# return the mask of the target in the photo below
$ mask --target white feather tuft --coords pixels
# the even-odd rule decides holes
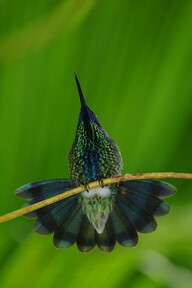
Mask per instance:
[[[81,195],[86,198],[99,197],[105,198],[106,197],[110,197],[111,195],[111,191],[109,187],[99,187],[91,189],[87,192],[87,191],[82,192]]]

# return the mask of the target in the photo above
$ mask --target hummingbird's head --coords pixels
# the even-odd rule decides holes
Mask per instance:
[[[85,101],[81,87],[78,79],[76,73],[75,76],[77,86],[80,99],[81,104],[81,108],[78,123],[78,128],[83,122],[85,129],[86,127],[87,132],[91,132],[91,123],[95,124],[98,128],[99,129],[101,129],[104,133],[104,130],[100,123],[99,122],[96,115],[94,113],[87,105]]]

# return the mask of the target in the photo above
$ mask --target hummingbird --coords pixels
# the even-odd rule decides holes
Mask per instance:
[[[75,139],[69,152],[68,157],[70,179],[53,179],[29,183],[21,187],[16,190],[16,195],[29,201],[23,206],[28,206],[66,191],[74,188],[80,185],[84,185],[86,191],[24,215],[29,218],[36,218],[33,228],[36,233],[45,235],[54,233],[53,240],[54,245],[58,248],[68,248],[76,242],[78,249],[82,252],[89,252],[96,244],[103,252],[110,252],[114,249],[116,242],[125,247],[134,247],[138,241],[138,232],[143,233],[148,233],[153,231],[157,228],[157,223],[154,217],[168,214],[170,210],[169,205],[161,199],[172,195],[176,192],[176,188],[172,185],[163,181],[151,180],[135,180],[122,182],[105,186],[103,184],[103,179],[121,175],[123,163],[121,154],[119,148],[104,129],[96,116],[93,112],[87,105],[77,76],[75,75],[76,83],[80,100],[81,106],[76,132]],[[100,182],[100,187],[89,189],[89,183],[96,180]]]

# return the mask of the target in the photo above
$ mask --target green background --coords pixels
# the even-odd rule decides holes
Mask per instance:
[[[121,149],[124,161],[123,173],[155,172],[160,171],[192,172],[192,135],[191,131],[192,121],[192,1],[162,0],[107,0],[103,1],[91,0],[30,0],[0,0],[0,175],[1,179],[0,192],[0,215],[19,208],[25,202],[14,196],[14,190],[21,185],[33,181],[52,178],[68,177],[67,153],[74,138],[80,106],[74,79],[74,71],[78,74],[87,102],[105,128]],[[75,245],[67,250],[56,250],[52,243],[52,236],[43,237],[32,232],[32,220],[21,217],[0,225],[0,288],[15,287],[71,287],[118,287],[122,288],[129,287],[187,288],[192,286],[192,182],[188,180],[167,180],[177,186],[178,193],[167,200],[171,206],[171,213],[165,217],[157,219],[159,224],[156,232],[145,235],[139,235],[139,242],[135,249],[126,249],[117,245],[112,253],[106,254],[96,248],[87,254],[80,253]]]

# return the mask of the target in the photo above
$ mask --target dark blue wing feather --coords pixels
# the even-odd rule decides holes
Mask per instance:
[[[50,234],[54,232],[61,224],[64,220],[78,204],[77,198],[73,199],[69,198],[68,199],[60,201],[57,203],[55,203],[54,207],[49,207],[52,205],[47,206],[47,212],[41,215],[36,221],[33,226],[34,231],[37,233],[47,235],[45,234]]]
[[[116,236],[113,230],[112,223],[111,224],[111,219],[109,218],[105,226],[104,231],[100,234],[97,233],[96,236],[97,245],[102,251],[106,252],[110,252],[114,249],[116,241]]]
[[[116,236],[116,239],[119,244],[125,247],[133,247],[137,244],[138,240],[138,236],[136,230],[129,221],[125,214],[119,207],[115,202],[114,208],[109,216],[112,222],[113,229]]]
[[[118,196],[117,194],[116,200],[119,207],[125,214],[127,218],[130,222],[136,229],[139,232],[143,233],[147,233],[151,232],[155,230],[157,226],[156,220],[154,219],[152,215],[149,214],[146,210],[142,209],[138,206],[133,203],[133,202],[123,195],[119,194]]]
[[[24,199],[30,200],[34,199],[38,199],[37,203],[38,202],[45,199],[49,198],[53,196],[74,188],[71,181],[68,179],[54,179],[50,180],[47,180],[29,183],[19,188],[15,191],[16,195]]]
[[[164,197],[168,197],[176,193],[176,187],[168,183],[162,181],[152,180],[133,180],[131,181],[121,182],[119,186],[122,187],[126,188],[129,192],[134,193],[144,193],[152,195],[158,197],[162,198]]]
[[[36,233],[43,234],[49,234],[54,232],[68,216],[71,212],[78,204],[78,194],[68,198],[52,204],[29,213],[25,215],[25,217],[32,218],[38,218],[34,224],[33,228]],[[59,194],[71,189],[75,187],[72,185],[70,180],[66,179],[55,179],[53,180],[48,180],[31,183],[25,185],[16,190],[16,195],[22,198],[27,199],[31,200],[23,206],[28,206],[43,200]]]
[[[142,209],[145,209],[150,214],[154,216],[163,216],[169,213],[170,209],[169,205],[165,202],[158,198],[152,195],[148,195],[144,193],[143,194],[139,193],[135,193],[135,194],[127,192],[126,194],[124,191],[124,194],[129,200]]]
[[[69,247],[75,243],[78,236],[80,230],[81,224],[83,217],[84,216],[83,211],[80,205],[79,204],[76,208],[71,211],[67,218],[66,217],[60,226],[58,226],[58,227],[54,234],[53,242],[56,247],[61,248],[65,248]]]
[[[80,231],[77,240],[77,245],[78,249],[82,252],[89,252],[94,247],[96,243],[95,236],[96,233],[94,227],[85,214],[83,217],[83,219],[81,225]]]

